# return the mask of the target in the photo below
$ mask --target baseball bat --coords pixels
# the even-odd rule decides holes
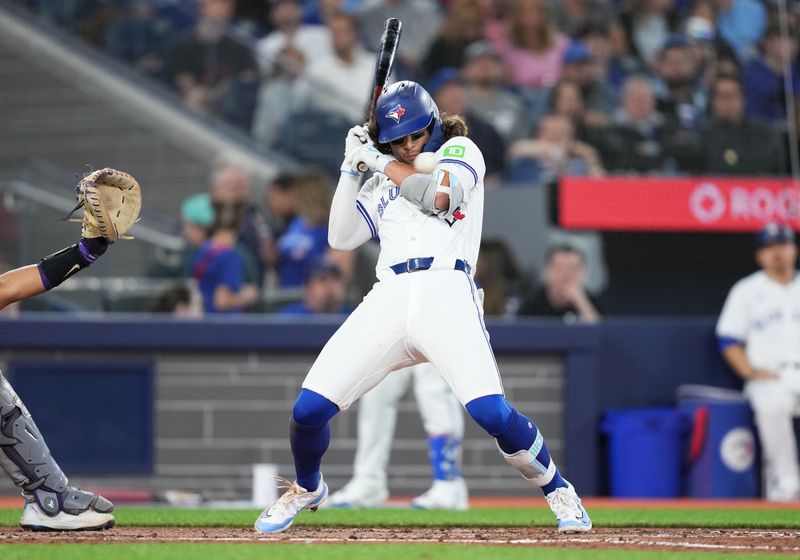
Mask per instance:
[[[389,18],[385,22],[383,31],[378,49],[376,62],[375,77],[371,100],[369,106],[367,120],[370,125],[375,122],[375,113],[377,101],[387,81],[389,75],[392,69],[402,30],[402,23],[396,18]],[[364,163],[358,163],[358,170],[365,173],[368,169]]]

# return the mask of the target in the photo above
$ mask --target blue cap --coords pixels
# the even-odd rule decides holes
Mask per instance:
[[[214,220],[215,215],[210,196],[209,194],[196,194],[184,200],[181,206],[181,217],[187,222],[203,227],[210,227]]]
[[[435,96],[442,87],[454,82],[460,82],[460,74],[458,69],[451,67],[444,67],[437,71],[430,79],[427,85],[427,89],[431,95]]]
[[[322,256],[313,260],[308,267],[306,281],[322,278],[329,275],[338,278],[342,278],[343,274],[341,269],[336,262],[326,257]]]
[[[788,224],[776,222],[770,222],[762,227],[756,235],[755,243],[757,248],[763,247],[778,243],[792,243],[796,240],[794,232]]]
[[[565,51],[562,59],[564,64],[587,62],[591,59],[591,53],[583,42],[579,41],[573,41]]]
[[[681,34],[676,33],[668,36],[662,45],[660,52],[662,53],[667,50],[671,48],[682,48],[689,47],[689,43],[686,37]]]

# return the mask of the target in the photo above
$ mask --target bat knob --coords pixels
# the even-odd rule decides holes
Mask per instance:
[[[358,171],[362,173],[363,173],[367,172],[369,168],[368,168],[366,164],[362,162],[360,162],[357,166]]]

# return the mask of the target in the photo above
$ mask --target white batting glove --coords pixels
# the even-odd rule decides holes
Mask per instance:
[[[381,153],[373,145],[362,145],[354,150],[350,156],[352,163],[356,165],[363,162],[369,170],[375,172],[385,173],[386,168],[391,162],[398,161],[394,157]]]
[[[360,177],[361,173],[357,168],[357,162],[353,161],[352,156],[359,147],[366,145],[373,145],[367,130],[363,125],[358,125],[351,128],[348,132],[345,142],[345,158],[341,166],[340,171],[356,177]]]
[[[372,145],[372,141],[366,128],[362,125],[358,125],[351,128],[348,132],[345,142],[345,150],[344,155],[346,156],[357,148],[363,145],[368,144]]]

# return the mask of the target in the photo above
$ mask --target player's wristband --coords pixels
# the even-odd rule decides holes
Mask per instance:
[[[49,290],[59,285],[68,278],[81,270],[90,266],[106,251],[109,243],[102,238],[82,238],[80,242],[55,253],[44,257],[37,266],[45,289]]]

